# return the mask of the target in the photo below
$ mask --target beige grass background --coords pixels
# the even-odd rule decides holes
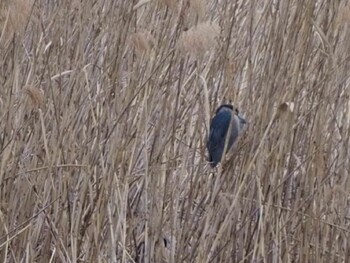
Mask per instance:
[[[350,94],[349,82],[350,66],[350,1],[260,0],[146,0],[134,1],[70,0],[52,1],[0,0],[0,262],[350,262],[350,199],[349,164]],[[221,102],[233,102],[249,123],[234,151],[217,170],[211,170],[207,163],[206,142],[209,120]]]

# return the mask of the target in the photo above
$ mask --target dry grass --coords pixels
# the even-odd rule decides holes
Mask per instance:
[[[36,0],[33,7],[24,0],[14,2],[2,0],[0,4],[1,39],[0,46],[0,251],[0,262],[350,262],[349,226],[350,222],[349,136],[350,126],[350,49],[349,4],[344,1],[259,1],[201,1],[197,0],[111,1],[52,1]],[[235,149],[217,170],[210,170],[205,147],[209,120],[219,103],[233,101],[250,123]]]

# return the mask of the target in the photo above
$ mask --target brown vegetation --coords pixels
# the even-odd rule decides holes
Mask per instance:
[[[208,1],[203,0],[77,1],[33,1],[34,7],[27,0],[2,1],[0,8],[0,262],[350,262],[349,145],[350,117],[349,59],[350,51],[349,3],[340,0],[292,1],[232,0]],[[219,103],[232,101],[250,123],[235,148],[217,170],[210,169],[205,148],[209,121]]]

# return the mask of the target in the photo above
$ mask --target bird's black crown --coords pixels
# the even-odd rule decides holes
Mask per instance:
[[[216,110],[216,114],[223,108],[228,108],[232,110],[232,112],[234,108],[233,105],[229,104],[223,104]]]

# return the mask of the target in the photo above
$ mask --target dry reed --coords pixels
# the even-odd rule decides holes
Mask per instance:
[[[349,58],[350,50],[349,5],[342,1],[258,1],[161,0],[157,1],[36,1],[32,13],[24,0],[4,1],[0,2],[1,41],[0,58],[0,262],[349,262],[350,187],[349,166],[350,97]],[[218,169],[212,171],[207,163],[206,142],[209,118],[221,102],[234,102],[249,123],[239,142]]]

